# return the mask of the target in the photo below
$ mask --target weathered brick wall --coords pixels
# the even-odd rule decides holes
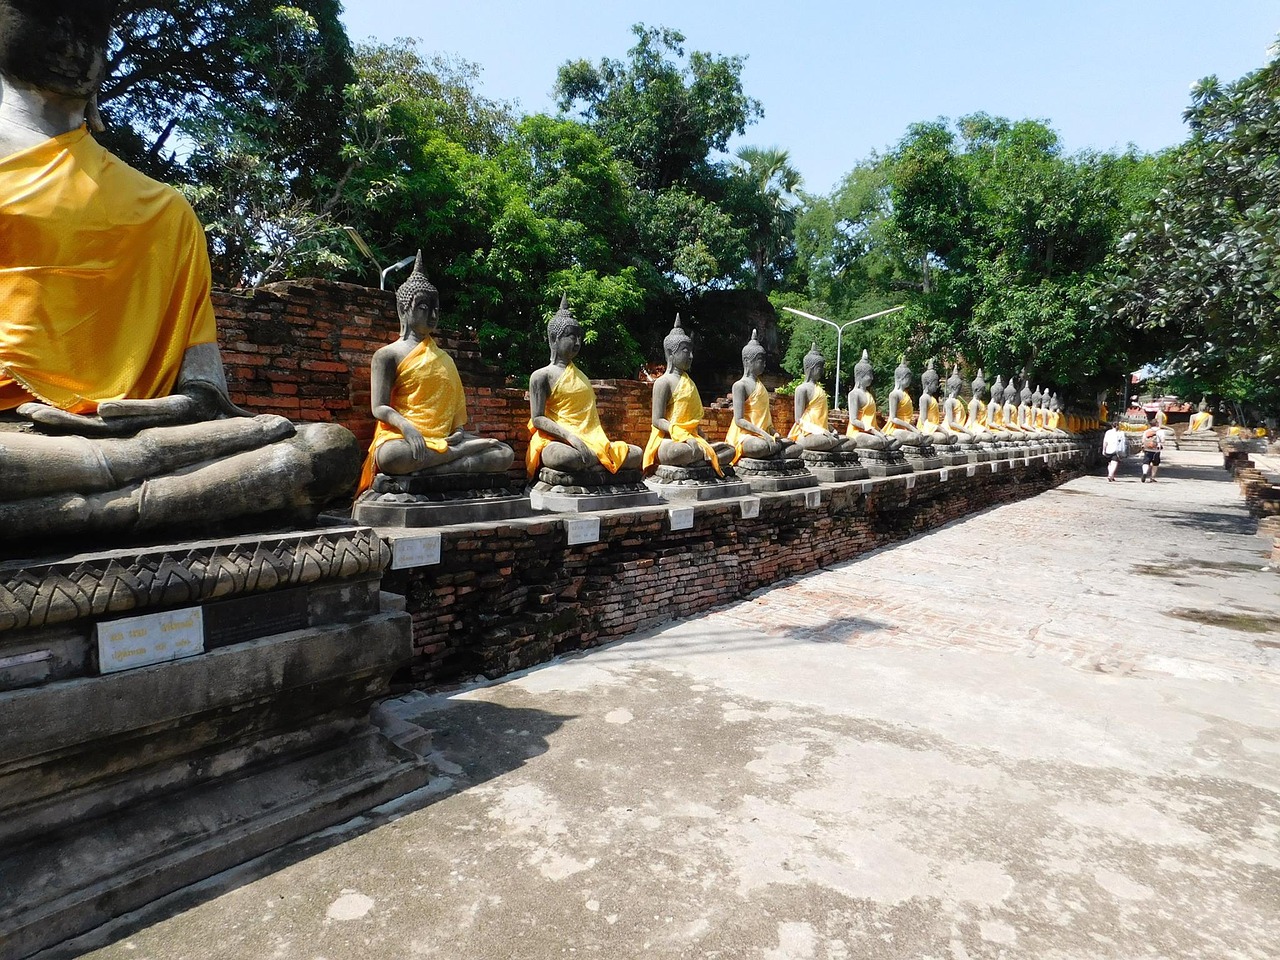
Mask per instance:
[[[297,422],[336,421],[351,430],[363,445],[371,440],[375,424],[369,412],[369,364],[374,351],[395,339],[399,330],[393,294],[366,287],[318,280],[301,280],[268,285],[248,294],[214,291],[213,300],[232,401],[254,412],[277,413]],[[438,339],[455,360],[466,391],[471,430],[514,446],[519,465],[527,447],[528,398],[525,390],[506,387],[498,370],[483,360],[476,338],[464,332],[443,332]],[[651,386],[645,382],[625,380],[594,381],[602,424],[610,437],[645,446],[650,432]],[[708,416],[704,430],[713,441],[724,438],[732,412],[704,397]],[[791,398],[774,397],[772,409],[776,428],[784,434],[793,421]]]
[[[982,464],[972,478],[961,468],[951,470],[945,483],[935,473],[916,476],[911,490],[905,477],[877,482],[864,494],[858,484],[821,487],[821,506],[809,509],[800,494],[763,495],[758,518],[743,519],[737,503],[698,505],[693,530],[670,531],[666,507],[601,516],[601,539],[595,544],[567,546],[565,529],[559,518],[500,524],[482,534],[442,530],[442,564],[387,573],[382,588],[404,595],[413,620],[415,655],[413,681],[425,687],[479,674],[494,677],[544,661],[562,652],[593,646],[668,619],[691,615],[739,598],[782,579],[826,567],[985,508],[1034,495],[1079,473],[1081,468],[1060,469],[1042,465],[993,474]]]

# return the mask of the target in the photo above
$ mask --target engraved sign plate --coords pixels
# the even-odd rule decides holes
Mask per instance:
[[[691,507],[682,507],[669,509],[669,515],[670,529],[673,531],[688,530],[693,528],[694,524],[694,509]]]
[[[913,475],[908,475],[906,478],[906,489],[909,490],[914,489],[916,482],[916,477]]]
[[[600,538],[600,517],[582,517],[565,520],[568,546],[598,542]]]
[[[947,469],[943,469],[939,471],[939,478],[940,482],[947,482],[949,478],[949,473]]]
[[[740,501],[740,516],[745,519],[757,518],[759,516],[760,504],[759,498],[745,498]]]
[[[392,569],[402,569],[439,564],[441,560],[441,538],[439,532],[420,535],[398,537],[392,541]]]
[[[212,650],[245,641],[305,628],[309,623],[308,588],[302,587],[234,598],[208,604],[203,609],[205,650]]]
[[[105,674],[153,664],[167,662],[204,652],[203,633],[203,611],[199,606],[97,623],[95,627],[101,673]]]
[[[966,474],[969,478],[975,476],[977,468],[976,465],[971,464],[966,467]]]
[[[807,490],[805,493],[805,505],[809,508],[816,508],[820,506],[821,502],[821,492],[818,490]]]

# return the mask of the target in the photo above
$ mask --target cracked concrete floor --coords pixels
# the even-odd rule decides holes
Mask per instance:
[[[1233,486],[1212,457],[1174,453],[1159,485],[1085,477],[1030,501],[1001,507],[827,571],[785,583],[740,603],[490,685],[401,701],[400,714],[433,728],[443,777],[425,791],[188,890],[67,947],[100,959],[698,957],[821,960],[848,958],[1260,958],[1280,956],[1280,594]]]

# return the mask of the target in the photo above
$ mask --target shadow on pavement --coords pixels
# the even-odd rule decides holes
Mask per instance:
[[[573,717],[536,709],[513,708],[478,700],[454,700],[441,695],[422,711],[420,719],[432,732],[433,757],[443,753],[468,759],[471,767],[462,771],[445,761],[445,772],[435,774],[431,784],[338,825],[313,834],[174,893],[85,934],[35,955],[31,960],[66,960],[120,942],[137,932],[365,834],[374,829],[513,770],[549,749],[548,738]]]

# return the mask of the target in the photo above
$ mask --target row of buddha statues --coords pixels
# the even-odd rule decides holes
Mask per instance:
[[[742,376],[732,387],[732,419],[723,439],[710,439],[704,431],[705,409],[691,374],[695,344],[677,316],[663,343],[667,369],[652,384],[651,430],[645,447],[608,437],[601,423],[593,387],[575,363],[584,344],[584,331],[564,297],[546,327],[550,362],[530,375],[526,472],[531,488],[585,496],[655,491],[674,494],[681,487],[748,481],[756,489],[789,489],[770,485],[788,478],[857,479],[1011,455],[1066,450],[1079,423],[1063,413],[1056,394],[996,378],[989,399],[982,371],[973,379],[968,403],[960,399],[964,385],[957,365],[943,386],[931,361],[922,376],[918,405],[911,395],[912,370],[900,363],[882,415],[872,392],[872,367],[866,351],[856,366],[845,432],[832,430],[825,379],[826,360],[814,344],[803,360],[804,380],[794,391],[795,421],[785,436],[773,424],[769,392],[762,381],[767,353],[754,333],[742,351]],[[356,517],[361,503],[404,503],[420,496],[475,495],[482,476],[505,477],[516,455],[509,445],[468,433],[463,386],[451,359],[435,342],[440,312],[438,292],[424,274],[420,253],[413,272],[396,293],[402,337],[374,354],[371,365],[371,410],[378,423],[359,484]]]
[[[157,537],[163,531],[233,533],[239,526],[311,522],[325,505],[357,488],[360,505],[375,500],[510,499],[511,446],[470,432],[461,382],[452,359],[436,342],[440,298],[419,263],[395,295],[402,336],[374,354],[371,367],[371,411],[378,425],[365,460],[352,433],[335,423],[296,424],[271,414],[252,415],[232,403],[219,353],[205,232],[191,207],[177,191],[124,164],[97,143],[90,128],[102,129],[93,102],[105,76],[113,3],[106,0],[51,6],[35,0],[0,0],[0,214],[5,242],[0,245],[0,539],[3,549]],[[609,492],[654,496],[645,483],[714,484],[751,474],[780,483],[822,465],[848,471],[861,455],[895,470],[903,456],[978,439],[1008,442],[1051,434],[1063,426],[1050,396],[961,411],[955,389],[939,404],[936,373],[927,369],[920,414],[913,418],[905,366],[880,426],[870,394],[870,366],[863,361],[852,398],[859,413],[843,436],[828,427],[821,356],[806,357],[806,381],[797,394],[797,424],[784,438],[772,426],[768,393],[761,382],[765,350],[753,339],[743,352],[743,377],[733,386],[734,420],[723,441],[704,436],[702,403],[688,374],[694,345],[678,321],[664,342],[668,370],[654,386],[652,434],[644,449],[605,435],[590,382],[574,365],[584,334],[565,302],[548,325],[549,363],[530,377],[528,470],[532,491]]]

